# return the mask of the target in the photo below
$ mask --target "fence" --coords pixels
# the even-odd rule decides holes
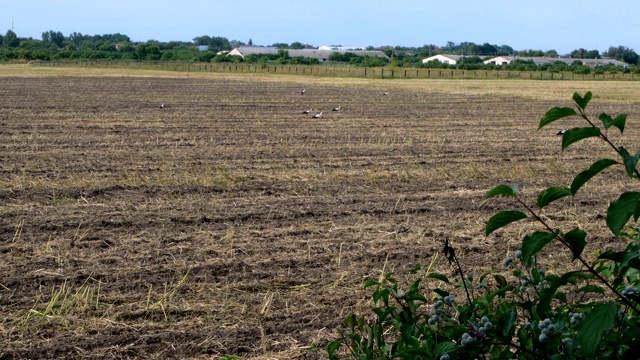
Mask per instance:
[[[640,74],[629,73],[577,74],[571,72],[558,73],[539,71],[472,70],[405,68],[361,67],[321,65],[317,66],[305,65],[271,65],[249,64],[209,63],[173,62],[159,61],[126,61],[104,60],[85,60],[81,61],[40,61],[31,63],[38,66],[71,67],[115,68],[127,68],[195,72],[255,73],[262,73],[348,77],[381,78],[450,79],[523,79],[546,80],[640,80]]]

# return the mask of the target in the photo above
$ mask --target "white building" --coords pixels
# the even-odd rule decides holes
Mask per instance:
[[[422,63],[426,63],[432,61],[439,61],[440,63],[452,65],[456,65],[464,57],[461,55],[444,55],[438,54],[440,55],[435,55],[424,59],[423,58]]]

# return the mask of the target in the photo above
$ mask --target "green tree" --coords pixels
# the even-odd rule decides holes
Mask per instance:
[[[555,58],[559,57],[559,55],[557,51],[552,49],[545,52],[545,56],[548,57]]]
[[[64,35],[60,32],[58,32],[51,30],[47,31],[49,32],[43,32],[42,35],[42,42],[46,44],[54,44],[59,47],[62,47],[63,42],[65,38],[64,39]]]
[[[623,61],[629,64],[638,64],[639,55],[633,50],[627,47],[622,46],[614,47],[613,46],[603,53],[604,57],[608,57]]]
[[[497,55],[502,56],[507,56],[511,55],[515,53],[515,51],[511,46],[507,45],[502,45],[498,47],[497,48]]]
[[[289,45],[286,43],[275,43],[269,46],[280,49],[284,49],[289,48]]]
[[[194,44],[198,46],[205,45],[209,45],[210,40],[211,42],[211,37],[206,35],[202,36],[196,37],[193,39]]]
[[[230,44],[232,49],[235,48],[237,48],[243,45],[243,42],[242,42],[238,40],[230,40]]]
[[[290,46],[291,49],[304,49],[305,47],[305,45],[300,42],[292,42]]]
[[[18,47],[20,43],[20,41],[17,36],[17,35],[13,30],[9,29],[3,39],[3,46],[14,48]]]
[[[142,44],[137,46],[134,52],[136,58],[140,60],[160,60],[162,55],[159,46],[156,44],[150,43]]]
[[[517,55],[521,56],[532,57],[541,57],[545,55],[545,53],[541,50],[537,50],[529,49],[527,50],[522,50],[517,52]]]
[[[598,50],[594,50],[576,49],[578,50],[573,50],[570,54],[571,57],[574,58],[595,59],[601,57]]]
[[[290,58],[288,51],[285,49],[279,49],[278,51],[279,59],[281,59],[285,60]]]
[[[485,43],[479,47],[479,54],[484,55],[496,55],[498,52],[498,47],[494,45],[492,45],[488,43]]]

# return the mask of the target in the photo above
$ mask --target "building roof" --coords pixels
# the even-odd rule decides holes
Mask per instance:
[[[345,52],[353,53],[360,56],[371,56],[389,59],[387,55],[382,51],[366,50],[367,51],[359,50],[350,50],[346,51],[340,50],[329,50],[307,49],[283,49],[287,51],[290,57],[297,57],[316,58],[320,60],[327,60],[331,54],[336,52],[341,53],[347,53]],[[232,55],[244,57],[255,54],[257,55],[262,54],[266,54],[277,55],[280,49],[272,47],[244,46],[232,50],[228,55]]]
[[[533,61],[535,65],[550,64],[561,62],[570,65],[577,61],[581,61],[584,65],[592,67],[601,66],[609,64],[617,66],[628,67],[628,64],[611,58],[589,59],[568,58],[560,57],[556,58],[548,57],[531,57],[509,56],[501,56],[493,58],[484,61],[485,64],[494,63],[501,63],[505,62],[509,63],[516,60],[529,61]]]
[[[443,62],[443,58],[447,59],[451,61],[455,64],[456,63],[462,58],[465,57],[461,55],[445,54],[438,54],[421,60],[424,63],[431,61],[435,61],[437,60]]]

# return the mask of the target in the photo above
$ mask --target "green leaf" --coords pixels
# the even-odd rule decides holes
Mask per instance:
[[[338,359],[335,356],[335,351],[341,346],[341,342],[339,341],[333,341],[328,344],[327,349],[328,355],[330,360]]]
[[[565,285],[570,282],[574,282],[576,278],[581,277],[585,278],[585,274],[579,271],[571,271],[573,272],[568,272],[559,277],[552,275],[547,276],[549,286],[541,290],[538,305],[536,309],[537,313],[540,318],[544,318],[548,317],[551,310],[551,301],[559,296],[565,296],[561,293],[556,293],[558,288]],[[566,295],[562,301],[566,302]]]
[[[527,218],[527,215],[522,212],[518,211],[501,211],[490,218],[487,223],[486,228],[486,236],[490,235],[493,232],[513,222],[523,219]]]
[[[620,130],[621,134],[623,133],[625,127],[627,115],[626,114],[622,114],[617,117],[614,120],[610,115],[603,113],[599,115],[599,118],[603,124],[604,128],[608,130],[611,126],[615,126],[616,127]]]
[[[372,280],[367,280],[364,285],[364,289],[368,289],[366,288],[373,286],[380,285],[380,283],[376,281]]]
[[[625,192],[615,201],[611,203],[607,210],[607,217],[606,221],[607,225],[614,235],[620,236],[622,229],[633,214],[636,221],[640,213],[640,192]]]
[[[621,146],[619,149],[620,153],[623,158],[626,170],[628,175],[632,177],[634,176],[634,172],[637,166],[638,161],[640,160],[640,151],[639,151],[634,155],[632,156],[625,148]]]
[[[571,191],[574,196],[580,188],[593,177],[608,167],[618,163],[614,160],[610,159],[601,159],[592,164],[589,169],[582,172],[575,177],[571,185]]]
[[[564,197],[573,195],[570,189],[565,187],[553,187],[544,190],[540,193],[537,199],[537,206],[541,209],[552,202],[559,199]]]
[[[510,291],[512,291],[516,288],[512,285],[508,285],[492,292],[486,296],[487,300],[491,301],[495,296],[504,297],[504,294]]]
[[[585,95],[584,97],[581,97],[576,91],[573,95],[573,99],[576,104],[580,109],[584,110],[587,106],[592,97],[592,94],[589,90]]]
[[[562,141],[562,149],[566,148],[572,144],[586,138],[593,137],[599,137],[601,133],[600,128],[594,127],[587,127],[583,128],[572,128],[568,130],[563,134]]]
[[[593,358],[604,333],[610,331],[614,325],[614,321],[618,312],[618,306],[614,301],[600,305],[586,315],[579,325],[579,330],[576,336],[576,340],[579,345],[576,355],[588,358]]]
[[[449,342],[444,342],[437,344],[434,350],[435,353],[434,356],[437,357],[457,351],[457,345],[452,342],[448,341]]]
[[[499,287],[502,288],[508,285],[508,283],[505,277],[501,275],[497,274],[493,276],[495,277],[494,278]]]
[[[502,184],[492,189],[486,193],[485,198],[491,198],[497,196],[514,196],[516,193],[517,189],[517,185],[511,187],[507,185]]]
[[[615,262],[619,262],[623,261],[626,251],[624,251],[616,252],[612,250],[609,250],[599,255],[597,259],[603,259],[610,260]]]
[[[611,125],[616,127],[620,130],[621,134],[623,133],[625,126],[627,116],[626,114],[622,114],[620,115],[614,119]]]
[[[629,246],[626,250],[623,259],[620,264],[620,271],[619,269],[620,274],[626,274],[629,268],[640,269],[640,245],[635,244]]]
[[[497,328],[500,329],[503,337],[508,338],[512,337],[515,330],[514,326],[517,315],[515,309],[511,308],[502,315],[498,320],[498,324]]]
[[[611,126],[613,122],[613,118],[609,115],[605,113],[601,113],[599,116],[599,118],[603,124],[604,128],[607,129]]]
[[[427,275],[427,278],[431,278],[438,279],[447,283],[450,283],[449,279],[444,275],[439,273],[431,273]]]
[[[448,291],[436,288],[437,289],[433,289],[434,293],[435,292],[442,297],[444,297],[450,295],[450,293]]]
[[[573,255],[573,260],[579,257],[583,251],[586,244],[586,232],[579,229],[574,229],[564,235],[564,239],[570,247],[572,251]]]
[[[545,126],[555,121],[569,116],[573,116],[577,115],[574,109],[567,107],[559,108],[561,107],[554,107],[547,112],[540,121],[538,129],[540,129]]]
[[[557,236],[553,233],[537,231],[524,237],[521,252],[522,250],[522,259],[526,266],[529,267],[533,264],[533,257],[543,248]]]

